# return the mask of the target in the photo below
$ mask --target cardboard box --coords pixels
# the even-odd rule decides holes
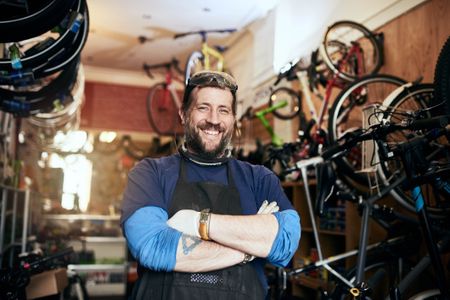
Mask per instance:
[[[68,285],[67,271],[64,267],[52,270],[46,271],[32,276],[29,284],[26,288],[27,299],[33,299],[46,296],[54,295],[62,292],[64,288]]]

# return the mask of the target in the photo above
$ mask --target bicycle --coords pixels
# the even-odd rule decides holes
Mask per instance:
[[[377,73],[383,64],[383,33],[374,33],[361,24],[347,20],[343,20],[334,23],[327,29],[319,49],[326,64],[337,76],[346,81],[352,81],[363,76]]]
[[[153,65],[144,64],[143,68],[149,78],[154,78],[150,70],[163,68],[166,70],[165,77],[165,81],[158,83],[151,87],[147,95],[146,104],[147,116],[151,127],[160,135],[175,135],[183,130],[180,125],[178,112],[181,107],[181,103],[180,96],[177,91],[178,86],[177,82],[181,83],[181,79],[176,76],[176,73],[182,74],[182,72],[178,66],[178,62],[175,58],[170,62]]]
[[[400,130],[420,130],[432,128],[437,128],[438,134],[431,133],[419,137],[423,140],[432,140],[441,135],[449,135],[449,129],[442,128],[450,121],[450,115],[431,119],[413,121],[409,123],[376,124],[366,131],[360,130],[346,136],[337,144],[324,151],[322,155],[297,162],[295,166],[285,171],[300,170],[304,181],[306,197],[319,259],[316,263],[297,269],[283,272],[284,276],[294,277],[298,274],[322,267],[326,269],[339,281],[340,287],[331,292],[328,299],[339,299],[348,292],[354,297],[360,299],[368,299],[370,288],[375,288],[369,284],[374,284],[385,276],[382,272],[390,269],[382,268],[375,273],[370,281],[364,281],[366,272],[371,268],[372,260],[368,266],[369,259],[367,255],[369,251],[380,250],[392,259],[388,263],[406,256],[404,252],[404,237],[397,237],[372,245],[368,245],[368,226],[370,217],[375,217],[380,224],[389,229],[388,221],[396,220],[400,217],[408,223],[417,224],[416,220],[408,216],[403,216],[389,209],[377,207],[375,202],[395,188],[403,184],[406,180],[410,188],[417,191],[416,203],[422,202],[428,195],[420,191],[417,180],[429,180],[430,174],[422,173],[412,175],[408,172],[381,190],[377,194],[363,200],[360,195],[349,199],[359,203],[362,216],[359,249],[336,255],[327,259],[323,259],[317,227],[315,222],[314,213],[306,172],[308,167],[321,165],[326,161],[332,160],[346,152],[359,142],[370,139],[379,140],[380,148],[385,144],[381,141],[390,133]],[[449,224],[431,223],[426,204],[421,206],[416,204],[420,227],[423,231],[429,255],[421,259],[415,268],[399,281],[393,280],[386,283],[392,288],[391,295],[392,299],[400,299],[415,277],[422,273],[427,265],[432,264],[437,274],[439,291],[444,295],[448,295],[445,285],[445,276],[442,270],[442,263],[439,258],[439,252],[448,246],[450,239],[448,228]],[[355,278],[348,277],[332,268],[329,264],[338,262],[353,255],[357,255],[356,271],[351,272]],[[434,176],[437,172],[443,176],[450,176],[450,171],[447,160],[441,167],[430,170]],[[395,153],[408,156],[408,152],[411,147],[411,143],[405,142],[398,145]],[[401,240],[400,254],[395,254],[391,249]],[[381,263],[377,267],[386,265],[385,257],[381,257],[379,252],[375,257]],[[441,244],[437,245],[435,241],[435,235],[439,231],[442,236]],[[319,209],[329,196],[320,199]],[[438,231],[433,231],[434,227],[439,227]],[[377,292],[381,291],[381,287],[377,287]],[[417,242],[417,235],[413,237]]]
[[[276,86],[284,77],[289,81],[298,81],[300,88],[298,92],[290,88],[283,87],[273,90],[269,98],[269,107],[278,99],[287,100],[290,104],[286,109],[273,111],[281,119],[288,119],[297,114],[299,115],[299,136],[304,145],[303,157],[314,156],[321,152],[328,141],[327,133],[324,124],[334,88],[344,89],[351,82],[368,74],[377,73],[383,62],[382,33],[374,34],[362,25],[351,21],[339,21],[329,27],[325,34],[319,50],[312,53],[309,66],[302,66],[303,61],[292,62],[280,72],[274,86]],[[322,61],[318,57],[319,51],[322,55],[323,61],[333,73],[326,78],[323,74],[325,70],[321,66]],[[313,99],[313,94],[322,101],[319,114],[317,114]],[[309,121],[301,105],[304,98],[310,115]],[[318,90],[319,83],[325,89],[323,97]],[[340,115],[343,120],[348,111],[340,111]],[[363,90],[356,90],[354,94],[363,92]]]
[[[187,85],[188,81],[192,74],[202,70],[210,70],[221,71],[229,73],[229,71],[225,65],[225,60],[223,54],[226,51],[226,47],[220,46],[210,46],[207,42],[207,33],[231,33],[236,31],[236,29],[224,29],[222,30],[205,30],[189,32],[177,34],[174,37],[175,39],[191,35],[199,34],[201,37],[201,50],[192,52],[189,56],[186,62],[185,71],[184,77],[185,85]]]

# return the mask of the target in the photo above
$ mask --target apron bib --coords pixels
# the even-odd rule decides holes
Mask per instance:
[[[166,272],[157,272],[144,268],[140,268],[140,277],[134,289],[133,299],[155,299],[174,300],[183,299],[240,300],[262,300],[265,296],[265,292],[260,282],[252,263],[242,265],[237,265],[220,270],[200,273]],[[185,159],[181,158],[180,165],[180,174],[169,209],[169,218],[182,209],[193,209],[197,211],[208,208],[215,214],[242,215],[239,193],[234,183],[229,165],[227,164],[228,185],[206,181],[189,183],[187,180]]]

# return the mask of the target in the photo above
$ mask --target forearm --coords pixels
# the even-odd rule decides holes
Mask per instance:
[[[212,241],[204,241],[199,238],[183,234],[182,235],[178,244],[176,258],[176,263],[174,271],[183,272],[206,272],[221,269],[235,265],[243,261],[244,257],[244,253],[238,250],[224,246]]]
[[[241,216],[233,216],[227,215],[211,214],[209,228],[209,237],[216,242],[222,245],[259,257],[267,257],[271,249],[273,243],[278,231],[278,222],[273,214],[268,214]]]

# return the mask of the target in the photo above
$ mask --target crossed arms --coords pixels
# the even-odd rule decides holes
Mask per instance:
[[[158,207],[148,206],[137,210],[124,224],[124,231],[131,252],[141,264],[151,269],[159,271],[203,272],[220,269],[241,263],[244,259],[245,254],[265,258],[270,262],[277,265],[286,265],[289,261],[298,246],[300,235],[300,224],[297,212],[290,209],[275,213],[240,216],[218,215],[212,213],[210,221],[209,234],[211,241],[201,240],[195,230],[198,232],[197,221],[194,216],[197,212],[191,211],[175,225],[169,220],[165,211]],[[172,224],[172,228],[167,224]],[[170,219],[172,220],[177,214]]]

